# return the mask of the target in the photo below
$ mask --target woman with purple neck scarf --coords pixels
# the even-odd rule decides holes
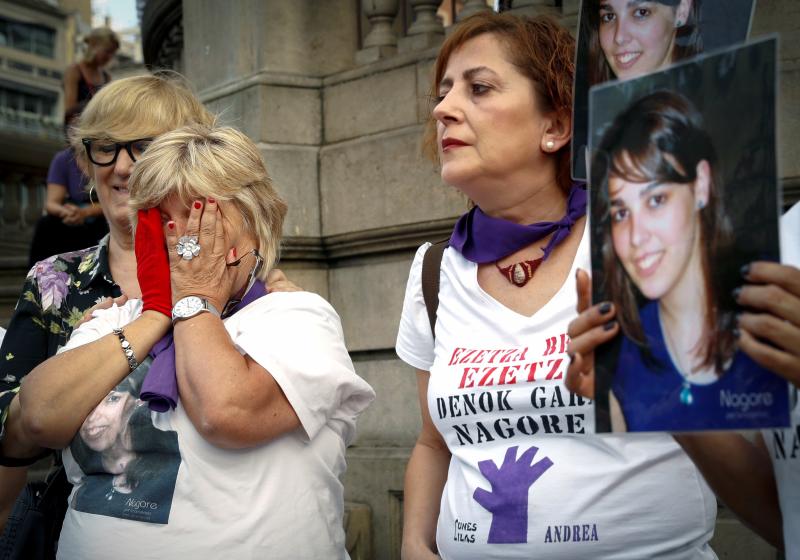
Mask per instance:
[[[458,220],[433,277],[438,279],[438,307],[431,321],[422,288],[431,276],[422,261],[438,246],[422,245],[411,267],[397,342],[397,354],[416,369],[423,426],[407,468],[405,482],[403,557],[407,559],[439,558],[549,558],[716,558],[709,546],[716,510],[715,498],[690,460],[669,435],[596,435],[593,402],[570,394],[563,383],[569,361],[567,327],[574,317],[577,300],[574,279],[577,270],[590,267],[585,189],[569,180],[569,167],[574,41],[567,31],[551,20],[484,13],[464,20],[447,38],[435,63],[429,137],[444,182],[466,194],[476,206]]]
[[[143,296],[95,313],[95,318],[76,329],[64,351],[32,371],[20,393],[23,420],[39,445],[62,449],[67,478],[75,485],[59,542],[58,558],[101,559],[113,555],[124,558],[347,558],[342,520],[344,449],[355,437],[356,419],[374,398],[374,391],[355,372],[346,349],[338,315],[321,296],[299,291],[266,294],[263,281],[277,260],[286,205],[274,189],[256,145],[243,134],[228,127],[193,125],[157,137],[138,160],[128,183],[134,220],[137,275]],[[146,370],[136,404],[123,414],[124,403],[105,402],[117,398],[121,381],[140,374]],[[113,454],[103,451],[102,461],[86,462],[82,447],[104,448],[114,430]],[[72,380],[91,374],[95,380],[93,394],[72,389]],[[106,418],[122,418],[128,425],[122,428]],[[101,414],[101,406],[117,412]]]

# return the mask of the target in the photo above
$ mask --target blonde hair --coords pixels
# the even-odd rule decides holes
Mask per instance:
[[[167,71],[151,75],[130,77],[114,81],[103,87],[90,101],[69,133],[71,145],[79,163],[86,171],[90,167],[81,139],[123,141],[154,137],[179,127],[193,123],[210,124],[214,122],[214,117],[195,96],[183,77],[176,73]],[[91,178],[93,173],[86,173]]]
[[[119,37],[114,31],[107,27],[93,28],[82,40],[86,45],[86,50],[83,57],[83,62],[88,63],[93,63],[99,49],[111,47],[118,51],[120,44]]]
[[[71,142],[77,153],[82,154],[81,138],[123,141],[155,136],[192,123],[212,124],[214,117],[195,96],[185,79],[177,73],[166,71],[152,75],[136,76],[113,81],[102,88],[89,102],[71,132]]]
[[[144,155],[137,162],[128,183],[130,204],[132,211],[131,221],[135,227],[137,210],[159,206],[163,200],[174,195],[188,206],[195,199],[212,197],[220,201],[231,201],[243,217],[244,228],[255,235],[259,252],[264,259],[264,265],[258,275],[263,280],[278,258],[283,222],[287,209],[286,204],[276,192],[257,147],[246,135],[230,127],[195,124],[162,135],[150,145]]]

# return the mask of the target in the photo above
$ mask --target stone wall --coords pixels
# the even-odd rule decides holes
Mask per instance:
[[[393,349],[409,265],[416,247],[424,241],[445,238],[457,216],[466,209],[466,201],[452,189],[442,185],[434,165],[420,157],[420,140],[429,107],[427,97],[430,69],[440,37],[435,33],[387,46],[361,48],[359,26],[365,23],[354,0],[239,1],[225,4],[209,0],[183,0],[183,69],[203,98],[226,122],[241,128],[258,143],[277,186],[290,205],[281,266],[295,282],[328,298],[342,317],[347,344],[358,371],[377,391],[377,400],[360,420],[358,441],[348,450],[347,499],[371,509],[371,544],[367,558],[398,558],[402,519],[403,471],[420,426],[415,373],[396,358]],[[752,36],[779,30],[782,36],[781,115],[782,174],[791,200],[800,198],[800,138],[800,116],[796,110],[800,88],[800,4],[792,0],[759,1]],[[720,556],[732,558],[775,558],[774,552],[726,516],[718,545]],[[545,10],[575,28],[577,1],[560,2],[533,2],[528,11]]]

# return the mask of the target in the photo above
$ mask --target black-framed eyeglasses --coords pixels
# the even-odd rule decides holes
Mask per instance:
[[[151,138],[144,138],[128,141],[130,142],[114,142],[107,140],[96,140],[83,138],[82,143],[89,159],[94,164],[100,166],[109,166],[115,163],[120,151],[123,147],[134,162],[141,157],[149,146],[153,139]]]

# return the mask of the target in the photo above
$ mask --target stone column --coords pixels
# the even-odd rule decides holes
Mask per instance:
[[[512,6],[512,10],[521,9],[531,7],[554,7],[556,3],[552,0],[514,0]]]
[[[551,15],[557,17],[561,15],[557,7],[556,9],[554,0],[513,0],[512,7],[509,12],[519,15],[524,15],[533,16],[543,14]]]
[[[372,548],[372,512],[368,505],[351,502],[345,502],[344,523],[346,531],[346,539],[345,546],[351,560],[371,560],[374,556]]]
[[[3,195],[3,207],[2,216],[4,225],[9,226],[14,226],[22,222],[21,186],[22,174],[18,173],[9,173],[2,177]]]
[[[458,21],[461,21],[472,15],[485,11],[489,11],[492,9],[487,5],[485,0],[466,0],[462,9],[458,15]]]
[[[551,16],[557,20],[563,25],[574,32],[577,26],[577,19],[580,2],[580,0],[562,0],[560,7],[557,7],[555,0],[513,0],[512,7],[507,11],[510,13],[527,16],[546,15]]]
[[[43,211],[44,189],[43,179],[41,176],[29,175],[24,178],[24,186],[27,191],[27,203],[24,212],[24,219],[25,225],[29,228],[33,228],[38,220],[42,215]]]
[[[578,23],[578,20],[581,2],[580,0],[563,0],[561,11],[561,23],[568,28],[576,32]]]
[[[370,24],[370,31],[364,40],[363,48],[356,53],[356,63],[365,64],[393,55],[397,52],[397,36],[392,26],[398,10],[398,0],[362,0],[362,9]]]
[[[440,0],[410,0],[410,5],[414,12],[414,22],[408,30],[407,36],[399,40],[398,50],[402,53],[411,51],[422,50],[440,45],[444,36],[444,29],[436,14]]]

